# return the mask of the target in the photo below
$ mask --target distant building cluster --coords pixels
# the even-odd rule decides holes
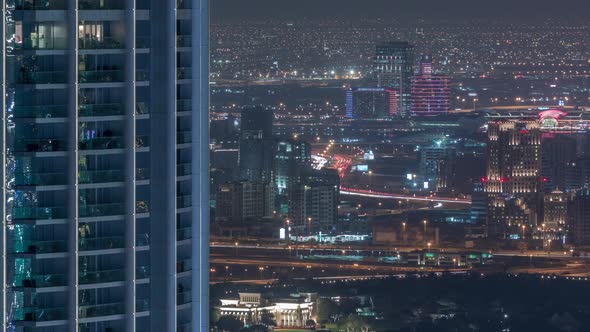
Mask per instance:
[[[486,236],[505,239],[525,239],[542,240],[544,248],[559,247],[565,244],[577,246],[590,246],[590,215],[587,210],[589,201],[590,143],[590,135],[585,128],[587,115],[583,112],[575,111],[568,113],[562,110],[548,110],[538,113],[525,113],[489,114],[487,126],[487,175],[481,178],[482,186],[474,191],[472,211],[480,218],[485,218]]]
[[[451,107],[451,95],[450,78],[444,75],[436,74],[433,67],[431,56],[427,55],[422,56],[419,62],[418,69],[415,73],[414,66],[415,60],[414,47],[406,42],[389,42],[377,44],[376,48],[373,66],[373,81],[374,86],[349,88],[346,93],[346,117],[356,119],[370,119],[375,120],[395,117],[426,116],[447,114]]]
[[[295,139],[281,139],[273,135],[273,110],[257,107],[245,107],[241,114],[241,126],[238,137],[238,142],[229,143],[238,149],[230,149],[237,158],[233,163],[234,170],[227,171],[223,177],[213,180],[215,197],[215,220],[221,228],[229,228],[240,231],[240,227],[247,228],[250,223],[265,220],[274,221],[277,226],[284,222],[283,228],[291,235],[309,235],[321,232],[325,234],[332,232],[338,218],[337,209],[339,201],[339,191],[340,179],[336,170],[328,169],[314,169],[311,154],[311,145],[307,142]],[[220,163],[215,162],[217,153],[223,153],[229,149],[220,148],[213,151],[214,169],[227,167],[226,158],[220,158]]]
[[[474,54],[454,54],[455,58],[423,47],[418,40],[399,35],[402,39],[411,41],[367,42],[371,49],[363,58],[366,65],[344,71],[298,72],[276,62],[267,76],[253,78],[255,85],[242,90],[228,82],[219,86],[218,93],[225,96],[244,95],[246,102],[260,101],[266,108],[246,107],[236,116],[242,105],[221,105],[214,113],[227,118],[216,122],[212,131],[223,132],[221,141],[214,140],[212,152],[212,187],[218,231],[226,235],[249,225],[258,225],[263,231],[267,221],[282,229],[281,237],[320,241],[343,234],[378,236],[371,226],[399,212],[395,222],[430,220],[434,223],[467,224],[461,237],[471,239],[522,240],[522,245],[549,248],[590,245],[589,229],[584,206],[590,181],[590,141],[588,133],[589,114],[573,105],[585,99],[586,89],[570,90],[556,79],[571,77],[571,62],[543,72],[543,68],[554,65],[547,60],[532,64],[522,64],[507,60],[477,64],[465,58]],[[334,141],[352,161],[345,174],[321,169],[335,160],[312,155],[310,142]],[[363,201],[372,191],[399,194],[399,199],[378,201],[384,195]],[[355,194],[345,191],[346,200],[340,200],[339,187],[341,178],[344,186],[357,190]],[[416,203],[404,198],[410,195],[425,197],[424,201]],[[460,200],[466,203],[460,207],[437,197]],[[481,45],[471,45],[489,54],[489,45],[483,40]],[[425,234],[412,240],[417,243],[435,239]],[[281,84],[271,83],[275,74],[284,76]],[[426,216],[418,218],[415,212],[422,207]],[[323,52],[335,51],[324,41]],[[321,90],[321,99],[313,95],[313,88]],[[461,233],[450,229],[443,237]],[[536,89],[548,76],[552,81]],[[585,76],[584,66],[575,80]],[[554,110],[546,105],[560,105]],[[231,62],[218,65],[231,66]]]

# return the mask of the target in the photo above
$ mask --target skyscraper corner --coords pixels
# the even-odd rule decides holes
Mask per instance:
[[[3,276],[0,331],[208,331],[208,189],[209,181],[208,142],[208,2],[203,0],[56,0],[36,1],[8,0],[2,8],[2,165],[2,268]]]

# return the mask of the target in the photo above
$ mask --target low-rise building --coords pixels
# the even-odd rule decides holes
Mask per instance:
[[[306,323],[315,317],[315,302],[318,296],[314,293],[310,293],[300,294],[296,297],[278,299],[266,298],[260,293],[239,293],[239,298],[233,299],[221,299],[220,316],[233,316],[241,320],[245,323],[255,324],[260,323],[264,323],[264,315],[272,315],[273,320],[278,328],[301,328],[305,327]]]

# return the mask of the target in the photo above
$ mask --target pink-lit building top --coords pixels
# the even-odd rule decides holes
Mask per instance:
[[[411,91],[411,114],[420,116],[423,115],[434,115],[445,114],[449,111],[450,107],[451,92],[450,87],[450,78],[447,76],[434,74],[432,62],[430,56],[423,56],[421,60],[418,73],[412,78]]]

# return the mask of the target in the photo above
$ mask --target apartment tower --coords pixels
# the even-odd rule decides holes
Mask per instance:
[[[208,11],[207,0],[4,0],[2,11],[2,131],[2,230],[0,238],[2,253],[2,291],[0,331],[29,332],[206,331],[208,322],[208,129]]]

